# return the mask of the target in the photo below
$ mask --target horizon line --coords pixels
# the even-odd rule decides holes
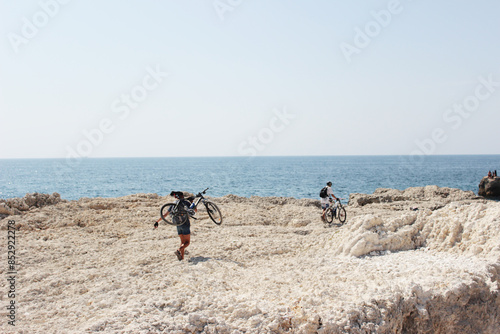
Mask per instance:
[[[136,156],[119,156],[97,157],[81,157],[77,160],[100,159],[165,159],[172,158],[174,159],[185,158],[247,158],[251,159],[256,158],[294,158],[317,157],[408,157],[414,155],[408,154],[341,154],[339,155],[280,155],[250,156],[232,155],[210,156]],[[423,154],[418,156],[427,157],[450,156],[500,156],[500,153],[482,154],[461,153],[459,154]],[[66,157],[25,157],[19,158],[0,158],[0,160],[62,160],[69,159]]]

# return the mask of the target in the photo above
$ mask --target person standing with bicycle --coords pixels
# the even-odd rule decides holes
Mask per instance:
[[[322,216],[321,217],[323,221],[326,221],[325,216],[326,211],[329,207],[331,201],[329,200],[333,197],[334,200],[338,200],[337,199],[333,193],[333,191],[331,187],[332,186],[332,182],[328,181],[330,182],[327,182],[327,186],[322,189],[320,193],[321,201],[321,206],[323,210]]]

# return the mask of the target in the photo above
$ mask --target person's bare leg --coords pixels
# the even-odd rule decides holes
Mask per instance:
[[[181,244],[179,250],[179,251],[181,254],[181,258],[184,259],[184,257],[185,249],[189,246],[190,242],[190,236],[189,234],[187,235],[179,235],[179,236],[181,240]]]

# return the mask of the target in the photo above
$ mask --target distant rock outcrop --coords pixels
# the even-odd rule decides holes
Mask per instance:
[[[0,215],[8,215],[19,214],[23,211],[27,211],[33,208],[40,208],[49,205],[53,205],[63,201],[58,193],[48,194],[32,193],[28,193],[22,198],[18,198],[0,199]]]
[[[376,189],[373,194],[360,194],[358,193],[350,194],[349,202],[349,206],[356,207],[362,207],[368,204],[377,204],[399,202],[402,204],[405,202],[414,206],[419,203],[426,202],[430,209],[442,207],[445,204],[454,201],[472,199],[476,198],[475,194],[471,191],[465,191],[457,189],[432,185],[433,186],[417,187],[412,187],[402,191],[403,190],[380,188]]]
[[[500,177],[494,177],[490,178],[486,176],[480,181],[478,194],[479,196],[490,197],[500,197]]]

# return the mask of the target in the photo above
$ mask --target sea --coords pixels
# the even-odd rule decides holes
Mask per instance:
[[[282,157],[216,157],[168,158],[88,158],[76,160],[60,159],[0,159],[0,198],[22,197],[27,193],[59,193],[63,199],[74,200],[84,197],[117,197],[140,193],[154,193],[167,196],[172,190],[196,193],[208,187],[207,196],[218,197],[231,194],[244,197],[259,196],[268,196],[319,199],[319,191],[329,181],[333,182],[334,195],[347,199],[353,193],[371,194],[378,188],[391,188],[403,190],[409,187],[432,185],[470,190],[477,194],[479,182],[489,171],[500,170],[500,155],[434,155],[430,156],[304,156]]]

